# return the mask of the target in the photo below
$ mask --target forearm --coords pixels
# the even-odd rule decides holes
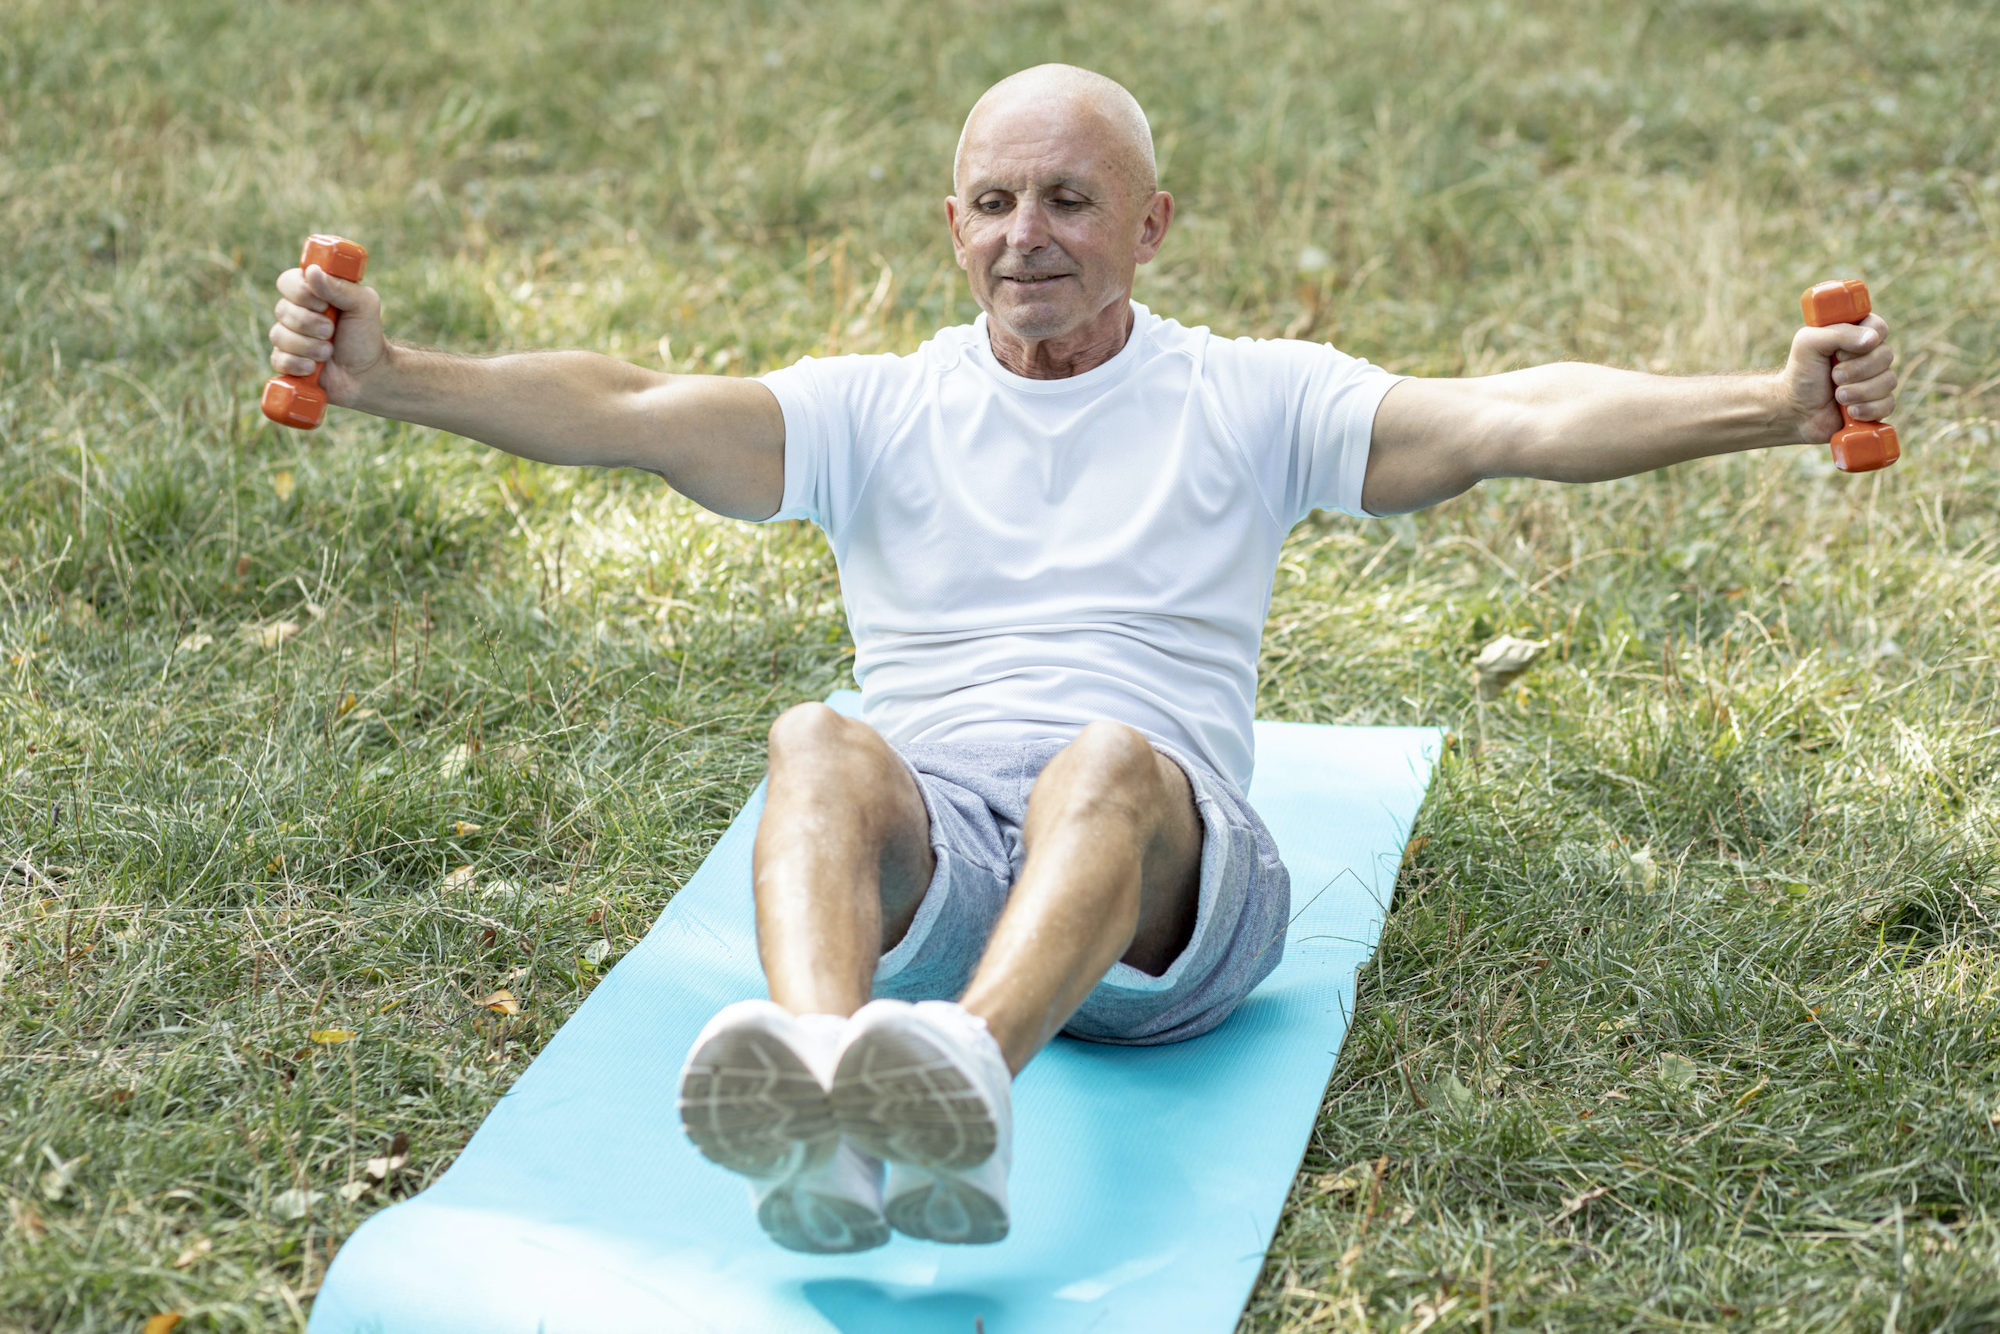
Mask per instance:
[[[1511,410],[1512,429],[1497,431],[1480,470],[1485,477],[1529,477],[1571,483],[1593,482],[1635,474],[1702,457],[1803,441],[1797,414],[1789,402],[1779,373],[1669,377],[1579,363],[1556,363],[1492,377]]]
[[[645,394],[677,379],[595,353],[576,351],[529,352],[482,358],[389,343],[382,360],[361,379],[350,406],[372,414],[438,428],[529,459],[556,464],[647,467],[660,442],[639,408]]]

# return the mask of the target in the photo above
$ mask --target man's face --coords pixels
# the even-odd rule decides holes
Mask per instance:
[[[1077,332],[1108,307],[1128,300],[1137,264],[1151,260],[1164,236],[1172,200],[1135,180],[1130,155],[1113,128],[1085,106],[1046,104],[997,109],[980,117],[968,131],[959,164],[959,194],[946,201],[957,262],[968,274],[973,295],[992,320],[1019,339],[1040,342]]]

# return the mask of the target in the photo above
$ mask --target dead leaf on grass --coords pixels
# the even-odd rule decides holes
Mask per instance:
[[[169,1334],[179,1326],[183,1318],[179,1312],[162,1312],[152,1316],[145,1321],[142,1327],[142,1334]]]
[[[520,1014],[519,1000],[509,989],[502,988],[496,990],[478,1002],[480,1006],[492,1012],[510,1016]]]
[[[1472,663],[1481,698],[1494,699],[1504,687],[1523,672],[1549,644],[1549,640],[1528,640],[1506,635],[1502,635],[1485,646]]]
[[[196,632],[183,637],[178,642],[176,652],[186,654],[197,653],[213,644],[214,640],[213,636],[205,632]]]
[[[329,1029],[313,1030],[308,1033],[311,1042],[322,1045],[335,1045],[347,1042],[357,1035],[353,1029]]]
[[[1610,1188],[1605,1186],[1599,1186],[1584,1190],[1573,1196],[1566,1198],[1562,1208],[1551,1221],[1551,1225],[1562,1222],[1581,1210],[1590,1203],[1606,1195]]]
[[[51,1148],[45,1145],[42,1152],[52,1167],[40,1175],[39,1185],[44,1198],[51,1203],[60,1202],[73,1182],[79,1168],[89,1158],[87,1154],[65,1161]]]
[[[454,822],[452,827],[455,835],[459,837],[466,837],[481,832],[483,826],[477,823],[461,820]]]
[[[446,782],[454,781],[463,775],[470,766],[476,749],[472,746],[462,743],[455,746],[444,755],[438,766],[439,777]]]
[[[213,1247],[212,1240],[205,1238],[199,1238],[184,1248],[172,1262],[172,1268],[184,1270],[209,1254]]]
[[[259,627],[249,627],[246,632],[263,648],[267,650],[275,649],[297,635],[301,628],[297,623],[289,620],[281,620]]]
[[[440,887],[443,892],[454,893],[473,888],[477,882],[477,874],[471,865],[461,865],[450,872],[443,878]]]
[[[374,1182],[364,1179],[357,1179],[348,1182],[339,1188],[338,1192],[342,1199],[351,1204],[355,1202],[373,1187]]]
[[[41,1215],[32,1205],[23,1200],[10,1199],[9,1206],[12,1225],[31,1245],[40,1241],[47,1236],[47,1227]]]
[[[295,477],[289,469],[280,469],[271,476],[272,487],[281,503],[290,501],[295,491]]]
[[[315,1204],[325,1197],[324,1193],[301,1188],[293,1188],[280,1193],[271,1202],[270,1213],[281,1220],[294,1221],[304,1218]]]
[[[1374,1177],[1374,1163],[1370,1160],[1362,1160],[1349,1165],[1338,1173],[1319,1178],[1317,1185],[1321,1193],[1337,1194],[1353,1192],[1369,1184]]]

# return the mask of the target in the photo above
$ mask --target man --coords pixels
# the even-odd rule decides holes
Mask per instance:
[[[760,1222],[780,1244],[812,1252],[866,1249],[896,1230],[941,1242],[990,1242],[1006,1235],[1011,1079],[1058,1030],[1103,1043],[1174,1042],[1212,1029],[1279,960],[1289,885],[1268,833],[1246,802],[1258,645],[1279,549],[1289,527],[1315,507],[1378,516],[1429,507],[1493,476],[1593,482],[1727,451],[1825,441],[1841,423],[1836,398],[1862,421],[1887,417],[1897,386],[1884,321],[1798,330],[1783,370],[1751,376],[1668,378],[1568,363],[1473,379],[1400,379],[1331,348],[1290,341],[1227,340],[1162,319],[1130,300],[1135,273],[1166,241],[1175,201],[1158,187],[1145,115],[1124,87],[1092,72],[1050,64],[1003,79],[977,102],[964,126],[944,215],[982,316],[904,356],[810,358],[758,380],[662,374],[579,351],[469,359],[385,341],[375,292],[310,271],[282,275],[271,364],[297,374],[320,362],[331,402],[438,427],[544,462],[647,468],[708,509],[747,520],[808,517],[825,529],[841,571],[864,705],[858,722],[806,703],[777,718],[753,872],[759,949],[772,998],[729,1005],[702,1031],[682,1072],[682,1122],[703,1154],[749,1178]],[[337,340],[327,341],[327,304],[342,311]]]

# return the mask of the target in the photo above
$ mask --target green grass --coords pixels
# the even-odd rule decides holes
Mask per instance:
[[[1501,484],[1407,520],[1305,524],[1280,570],[1263,665],[1262,713],[1307,721],[1439,723],[1455,730],[1313,1143],[1243,1329],[2000,1329],[2000,751],[1996,437],[2000,12],[1974,0],[1890,9],[1835,0],[1303,4],[341,5],[15,1],[0,17],[0,863],[27,861],[0,889],[0,1332],[130,1330],[156,1311],[184,1312],[184,1330],[298,1329],[333,1250],[369,1212],[437,1177],[498,1095],[690,872],[759,775],[768,720],[846,680],[849,650],[830,561],[810,528],[753,529],[703,514],[643,476],[562,473],[347,412],[310,437],[269,429],[255,411],[273,278],[314,228],[364,240],[394,334],[462,349],[587,346],[653,365],[754,372],[808,353],[903,349],[972,313],[939,226],[958,120],[987,82],[1034,60],[1068,58],[1125,79],[1150,110],[1181,218],[1140,299],[1218,331],[1322,337],[1402,371],[1471,374],[1569,356],[1680,373],[1776,363],[1809,281],[1864,275],[1902,345],[1904,463],[1864,479],[1832,475],[1820,448],[1722,460],[1587,489]],[[1551,637],[1547,656],[1497,700],[1471,689],[1469,657],[1498,632]],[[364,1164],[402,1141],[408,1163],[377,1185]],[[502,1020],[477,1002],[506,985],[522,1012]]]

